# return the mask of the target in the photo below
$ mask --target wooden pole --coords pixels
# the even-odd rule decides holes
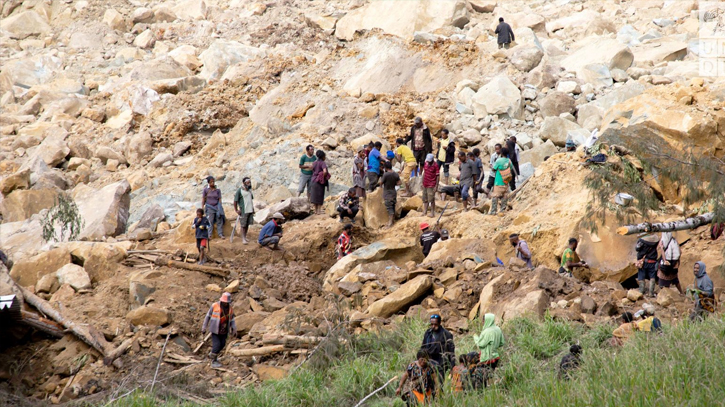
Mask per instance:
[[[21,310],[21,314],[22,322],[40,331],[50,335],[58,338],[62,338],[65,334],[63,326],[53,321],[43,318],[36,314],[28,311]]]
[[[218,267],[208,266],[196,264],[191,264],[172,260],[165,258],[160,258],[156,260],[156,264],[161,266],[165,266],[185,269],[189,270],[203,272],[212,275],[222,277],[228,277],[229,273],[228,271]]]
[[[166,337],[163,347],[162,347],[158,362],[156,368],[152,383],[150,392],[153,393],[154,388],[158,373],[162,359],[171,334],[171,332],[169,332]]]
[[[263,344],[268,345],[283,345],[289,348],[314,346],[321,342],[325,337],[300,336],[292,335],[274,335],[264,334],[262,340]]]
[[[286,349],[285,345],[272,345],[270,346],[264,346],[259,348],[249,349],[230,349],[226,351],[232,355],[241,357],[256,356],[265,356],[271,354],[285,351]]]
[[[714,217],[714,213],[707,213],[694,217],[670,222],[658,223],[650,223],[646,222],[638,224],[622,226],[616,230],[619,235],[629,235],[639,233],[669,232],[681,230],[693,229],[703,225],[711,223]]]
[[[132,344],[135,338],[129,338],[124,341],[115,349],[109,352],[104,358],[104,365],[109,366],[119,357],[125,353]]]

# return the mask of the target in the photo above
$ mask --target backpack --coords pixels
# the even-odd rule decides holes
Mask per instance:
[[[502,169],[498,170],[498,171],[502,178],[502,180],[505,184],[509,184],[513,178],[512,172],[511,169],[511,162],[509,159],[508,164],[508,166],[504,169]]]

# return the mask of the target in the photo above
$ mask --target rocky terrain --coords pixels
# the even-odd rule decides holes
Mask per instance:
[[[341,326],[355,333],[379,329],[405,315],[415,317],[441,312],[452,331],[466,333],[470,319],[491,310],[504,320],[530,312],[594,324],[654,301],[663,320],[681,320],[692,305],[672,290],[661,290],[655,299],[644,299],[633,289],[635,236],[617,236],[613,219],[592,232],[583,226],[590,195],[582,183],[587,174],[582,145],[595,130],[605,139],[644,135],[678,150],[694,146],[721,159],[725,137],[725,83],[717,77],[700,77],[698,32],[715,29],[716,21],[699,22],[704,3],[693,0],[573,1],[396,1],[202,0],[158,1],[12,0],[1,4],[0,36],[0,248],[14,262],[9,277],[50,304],[66,318],[95,327],[111,348],[131,344],[114,365],[105,365],[99,352],[66,331],[60,340],[18,324],[0,344],[0,391],[9,396],[57,403],[84,397],[96,403],[150,382],[166,339],[170,337],[159,375],[177,397],[206,399],[250,383],[281,377],[306,359],[318,341]],[[381,140],[387,150],[397,137],[406,135],[414,117],[421,116],[435,137],[446,127],[462,149],[481,148],[484,160],[507,136],[516,136],[521,152],[520,190],[504,215],[487,216],[485,199],[479,211],[463,212],[460,203],[451,202],[440,223],[452,236],[424,258],[417,244],[422,198],[398,199],[401,218],[392,230],[380,229],[387,218],[379,192],[367,197],[354,230],[356,253],[336,262],[333,248],[342,226],[335,218],[335,195],[350,187],[353,152],[365,142]],[[244,176],[252,178],[257,211],[251,237],[274,211],[286,214],[284,253],[270,253],[255,246],[213,239],[211,244],[212,274],[188,268],[197,258],[191,221],[207,175],[216,176],[227,214],[226,237],[235,221],[232,199]],[[221,359],[226,368],[214,371],[202,360],[209,347],[199,332],[203,316],[222,291],[232,291],[240,334]],[[302,148],[310,143],[327,151],[332,184],[325,215],[311,216],[306,198],[295,198]],[[71,196],[85,221],[76,242],[44,242],[41,221],[61,193]],[[691,285],[693,262],[703,259],[711,271],[722,263],[722,241],[711,241],[707,227],[677,233],[683,252],[680,279]],[[662,202],[654,220],[680,219],[707,207],[705,199],[694,207],[683,204],[681,187],[655,175],[645,181]],[[558,258],[570,236],[581,239],[579,253],[593,268],[571,280],[557,276]],[[531,244],[537,269],[528,272],[515,258],[507,237],[515,231]],[[511,49],[498,49],[494,32],[500,16],[514,28],[516,40]],[[10,279],[1,278],[0,295],[19,292]],[[567,140],[580,145],[576,152],[563,152]],[[725,286],[724,278],[712,271],[717,288]],[[609,163],[622,159],[610,153]]]

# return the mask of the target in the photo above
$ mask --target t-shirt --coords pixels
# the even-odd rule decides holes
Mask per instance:
[[[450,140],[451,139],[441,139],[440,142],[440,146],[437,159],[442,162],[446,163],[446,151],[448,147]]]
[[[281,227],[276,224],[274,220],[270,220],[267,224],[264,225],[259,234],[258,241],[260,244],[264,238],[269,237],[277,233],[281,233]]]
[[[418,150],[423,150],[425,147],[424,136],[423,136],[425,128],[427,127],[424,126],[419,128],[418,127],[414,127],[413,134],[413,149]]]
[[[392,171],[388,171],[383,174],[382,178],[383,192],[383,200],[389,200],[397,198],[397,193],[395,188],[400,180],[399,176],[396,172]]]
[[[221,189],[217,188],[212,189],[206,186],[203,191],[203,197],[206,198],[206,205],[215,206],[218,204],[221,199]]]
[[[424,168],[423,179],[422,183],[424,188],[432,188],[436,187],[437,183],[437,179],[439,172],[439,167],[437,163],[433,162],[426,162]]]
[[[499,157],[496,161],[492,169],[495,171],[495,177],[494,186],[506,186],[500,173],[500,170],[504,170],[510,167],[511,163],[509,159],[504,157]]]
[[[194,218],[193,225],[195,229],[195,237],[198,239],[209,239],[209,229],[211,226],[210,222],[207,217],[204,216],[200,218],[198,217]]]
[[[253,200],[253,195],[251,191],[239,187],[235,195],[234,201],[237,205],[240,211],[245,214],[254,213]]]
[[[472,160],[468,160],[460,164],[460,183],[471,186],[473,182],[473,168],[475,164]]]
[[[563,253],[562,256],[561,267],[565,269],[563,270],[570,271],[568,267],[566,266],[567,262],[577,263],[581,261],[578,255],[570,248],[566,248]]]
[[[373,173],[380,174],[380,166],[381,158],[380,151],[375,147],[370,153],[368,157],[368,171]]]
[[[310,157],[306,155],[308,154],[303,154],[301,158],[300,157],[299,165],[311,164],[315,162],[317,158],[314,154]],[[301,173],[307,175],[312,175],[312,170],[311,168],[309,169],[301,169]]]
[[[416,160],[414,155],[411,149],[405,145],[401,145],[394,151],[403,158],[406,163],[416,163]]]
[[[480,179],[481,172],[483,171],[483,167],[482,162],[480,158],[476,158],[473,164],[473,175],[476,181],[479,177]]]
[[[420,242],[424,256],[427,256],[430,252],[433,246],[440,238],[440,233],[436,231],[427,231],[422,234],[420,238]]]

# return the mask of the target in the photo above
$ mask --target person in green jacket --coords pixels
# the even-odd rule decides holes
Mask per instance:
[[[480,335],[474,335],[474,342],[480,350],[480,361],[474,370],[473,375],[474,387],[478,388],[482,385],[486,388],[489,379],[498,365],[500,358],[499,350],[504,344],[504,337],[500,328],[495,325],[495,315],[491,313],[487,313],[484,317],[484,326]]]

